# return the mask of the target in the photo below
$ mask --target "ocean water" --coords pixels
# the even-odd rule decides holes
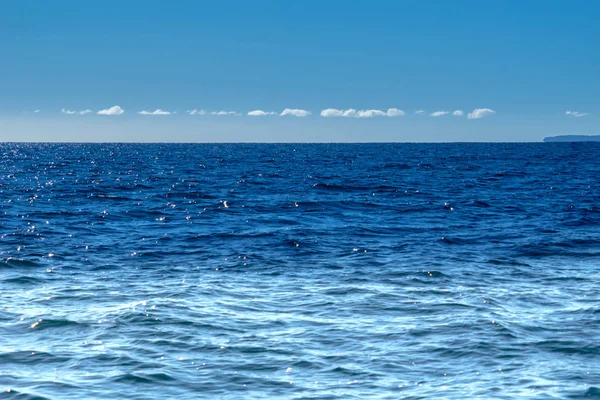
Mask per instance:
[[[0,144],[0,399],[125,399],[201,398],[212,399],[419,399],[600,398],[600,143],[542,143],[522,144]]]

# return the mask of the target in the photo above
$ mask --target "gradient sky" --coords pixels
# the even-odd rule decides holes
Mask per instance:
[[[545,136],[565,134],[595,134],[600,132],[600,1],[312,1],[100,1],[4,1],[0,8],[0,141],[273,141],[278,142],[339,141],[539,141]],[[309,111],[309,116],[279,115],[287,108]],[[115,105],[125,111],[120,115],[98,115]],[[263,116],[246,115],[255,110],[277,113]],[[210,115],[220,111],[234,111],[240,115]],[[158,109],[171,114],[141,115]],[[205,115],[189,115],[189,110],[205,110]],[[464,115],[451,115],[456,110],[464,111]],[[119,114],[118,108],[106,113]]]

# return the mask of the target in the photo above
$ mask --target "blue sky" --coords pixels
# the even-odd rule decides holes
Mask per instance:
[[[600,25],[596,20],[600,7],[596,1],[489,1],[376,1],[368,2],[330,1],[106,1],[100,2],[23,0],[3,3],[0,18],[0,141],[463,141],[538,141],[546,135],[600,133]],[[146,116],[138,112],[160,109],[171,114]],[[299,118],[300,110],[280,116],[284,109],[305,110],[311,114]],[[255,110],[277,113],[263,116],[246,115]],[[220,111],[232,111],[240,115],[210,115]],[[189,115],[189,110],[205,110],[205,115]],[[120,115],[97,114],[118,105],[107,113]],[[459,109],[464,115],[451,115]]]

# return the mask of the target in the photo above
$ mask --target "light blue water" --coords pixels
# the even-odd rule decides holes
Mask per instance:
[[[0,398],[31,399],[152,399],[165,398],[274,399],[576,398],[600,396],[600,144],[539,144],[187,145],[150,145],[0,144]]]

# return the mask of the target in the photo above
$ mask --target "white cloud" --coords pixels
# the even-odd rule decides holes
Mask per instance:
[[[344,111],[336,109],[334,109],[328,108],[330,109],[325,109],[321,111],[320,115],[324,117],[340,117],[344,116]],[[354,111],[356,110],[351,110]]]
[[[188,114],[193,115],[204,115],[206,114],[206,110],[202,109],[199,110],[195,109],[194,110],[190,110],[189,109]]]
[[[494,110],[487,108],[477,108],[479,109],[475,109],[470,113],[468,115],[468,119],[478,119],[495,114],[496,113]]]
[[[120,115],[124,113],[126,111],[117,105],[116,105],[106,109],[104,109],[97,112],[97,114],[102,115]]]
[[[419,115],[423,115],[427,113],[423,110],[418,110],[414,112],[416,113],[414,114]]]
[[[405,115],[405,112],[402,110],[395,108],[389,108],[387,112],[387,116],[392,117],[401,116]]]
[[[577,111],[567,111],[566,110],[565,115],[569,116],[578,117],[576,118],[583,117],[589,115],[589,113],[585,113]]]
[[[279,115],[282,116],[286,116],[305,117],[311,115],[311,112],[301,109],[291,109],[287,108]]]
[[[465,113],[461,110],[455,110],[452,114],[455,116],[463,116],[464,114]]]
[[[214,111],[209,114],[219,116],[234,115],[238,116],[242,114],[240,114],[234,111]]]
[[[272,115],[276,115],[276,113],[274,112],[266,112],[262,110],[254,110],[247,113],[248,116],[263,116]]]
[[[371,118],[377,116],[387,116],[387,115],[384,111],[374,109],[370,109],[370,110],[358,110],[354,116],[358,118]]]
[[[32,112],[36,113],[39,113],[40,111],[41,110],[37,109]]]
[[[65,109],[64,108],[60,110],[62,114],[72,115],[77,114],[81,115],[85,115],[93,112],[92,110],[88,109],[80,111],[77,111]],[[33,112],[39,112],[39,110],[35,111]]]
[[[157,109],[153,111],[148,111],[144,110],[137,113],[139,114],[144,115],[170,115],[171,113],[171,112],[160,109]]]
[[[320,115],[324,117],[342,117],[365,118],[370,118],[378,116],[382,116],[393,117],[400,116],[404,115],[404,111],[394,108],[389,109],[385,112],[381,110],[374,109],[364,110],[356,110],[351,108],[346,110],[335,109],[329,108],[321,111]]]
[[[449,114],[449,112],[447,111],[438,111],[431,113],[430,116],[435,117],[440,117]]]

